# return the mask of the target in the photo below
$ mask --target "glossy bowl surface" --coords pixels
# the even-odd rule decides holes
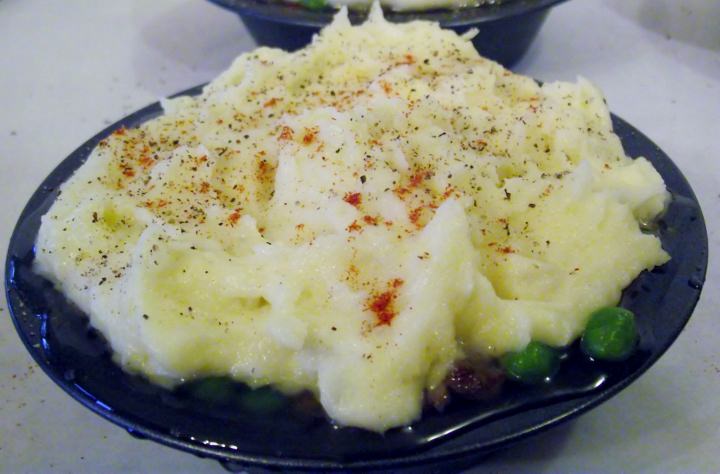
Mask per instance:
[[[87,158],[97,143],[119,127],[134,127],[162,113],[159,103],[152,104],[117,122],[90,139],[58,165],[35,192],[20,216],[10,242],[6,265],[5,283],[9,308],[19,336],[36,362],[58,385],[81,404],[133,434],[199,455],[214,457],[232,468],[259,467],[314,470],[341,469],[411,468],[416,471],[470,459],[577,416],[617,393],[649,368],[671,345],[690,317],[703,287],[707,262],[707,235],[701,210],[691,188],[673,162],[646,137],[619,117],[613,116],[614,126],[629,156],[646,156],[660,173],[674,198],[655,231],[673,260],[651,272],[644,272],[625,290],[621,305],[636,312],[641,338],[639,350],[624,363],[593,363],[578,353],[577,345],[570,346],[567,358],[553,383],[534,387],[508,385],[499,398],[485,402],[455,402],[442,414],[428,411],[413,427],[392,430],[382,435],[358,429],[336,427],[324,418],[297,411],[292,404],[260,409],[250,409],[189,397],[182,391],[169,391],[123,371],[113,363],[104,338],[88,326],[87,317],[46,281],[32,272],[33,251],[40,220],[58,195],[58,188]],[[202,91],[199,86],[180,93],[194,95]]]
[[[538,33],[551,7],[565,0],[507,0],[498,4],[453,10],[443,9],[415,12],[395,12],[386,10],[385,15],[390,22],[405,22],[415,20],[437,21],[444,28],[451,29],[461,34],[474,27],[479,31],[472,42],[481,55],[499,62],[508,68],[523,56]],[[320,29],[331,21],[335,11],[330,9],[313,12],[298,5],[258,0],[208,0],[239,15],[258,45],[276,47],[292,51],[305,46]],[[350,11],[350,19],[353,24],[361,23],[367,17],[365,12]]]

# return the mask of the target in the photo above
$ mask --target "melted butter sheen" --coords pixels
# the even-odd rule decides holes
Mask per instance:
[[[578,337],[593,309],[618,302],[621,290],[641,272],[669,259],[655,236],[642,233],[638,223],[650,220],[662,210],[667,194],[661,178],[646,160],[626,157],[614,132],[602,95],[589,82],[537,84],[477,55],[469,40],[429,23],[387,24],[377,9],[366,24],[351,28],[343,11],[308,48],[292,53],[264,48],[242,55],[199,96],[166,100],[164,115],[136,129],[119,130],[103,141],[62,189],[62,193],[43,220],[37,243],[36,269],[49,278],[90,316],[91,323],[106,336],[120,365],[166,385],[204,376],[227,375],[256,387],[271,384],[288,393],[311,389],[337,423],[381,431],[412,422],[420,416],[424,390],[440,384],[454,361],[471,353],[495,356],[524,347],[531,339],[562,347]]]

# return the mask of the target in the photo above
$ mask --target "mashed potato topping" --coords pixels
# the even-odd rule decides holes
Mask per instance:
[[[101,142],[84,165],[73,175],[42,222],[36,248],[36,266],[89,315],[92,324],[106,336],[120,365],[168,385],[203,376],[227,374],[254,387],[270,384],[288,393],[311,389],[336,422],[380,431],[412,422],[420,415],[424,391],[441,384],[453,362],[469,355],[498,356],[535,340],[555,346],[570,344],[582,331],[590,311],[618,301],[621,291],[641,272],[669,259],[655,236],[643,233],[638,225],[662,212],[667,193],[661,178],[645,158],[626,158],[600,92],[588,82],[538,84],[479,56],[468,39],[429,23],[388,24],[376,8],[366,24],[352,28],[343,11],[308,47],[293,54],[264,47],[241,56],[198,97],[181,97],[164,102],[165,114],[135,129],[120,129]]]

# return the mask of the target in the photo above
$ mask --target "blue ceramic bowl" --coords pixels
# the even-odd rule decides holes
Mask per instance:
[[[507,0],[498,4],[452,10],[433,10],[417,12],[399,12],[385,11],[386,18],[392,22],[405,22],[415,20],[439,22],[442,27],[453,30],[461,34],[472,28],[477,28],[479,32],[472,42],[481,55],[497,61],[508,67],[518,61],[528,49],[531,43],[538,33],[552,6],[565,0]],[[211,2],[238,14],[258,45],[276,47],[292,51],[305,46],[319,30],[331,21],[335,11],[331,9],[312,11],[295,4],[257,0],[210,0]],[[350,21],[355,24],[364,21],[367,13],[350,11]]]
[[[707,234],[699,204],[681,172],[661,150],[632,126],[613,115],[613,125],[629,156],[646,156],[661,174],[673,198],[656,231],[672,260],[663,266],[641,274],[624,292],[621,305],[635,312],[642,340],[636,353],[622,364],[594,363],[581,355],[575,343],[552,383],[530,388],[507,384],[498,398],[482,402],[461,401],[452,403],[442,414],[430,411],[409,428],[391,430],[382,435],[354,428],[337,428],[323,416],[300,410],[290,402],[257,409],[214,402],[191,396],[181,390],[170,391],[125,372],[112,362],[109,349],[102,336],[88,326],[87,317],[48,282],[33,272],[34,244],[42,216],[58,196],[58,188],[85,161],[98,142],[120,127],[134,127],[162,113],[157,102],[117,122],[86,142],[57,166],[31,198],[20,217],[10,241],[5,277],[8,305],[19,336],[36,362],[64,391],[91,410],[127,430],[131,434],[199,455],[215,458],[231,469],[336,470],[406,469],[418,472],[455,468],[477,460],[479,456],[574,417],[610,398],[647,370],[669,347],[687,322],[700,295],[707,264]],[[198,94],[202,87],[195,87],[182,94]],[[247,387],[237,386],[237,393],[248,392]]]

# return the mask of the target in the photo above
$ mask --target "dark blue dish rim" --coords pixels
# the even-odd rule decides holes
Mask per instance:
[[[62,161],[33,194],[18,220],[7,253],[5,281],[8,305],[16,330],[32,357],[56,384],[87,408],[138,436],[202,456],[215,458],[225,462],[259,467],[312,470],[398,468],[448,461],[497,449],[571,419],[609,399],[645,372],[673,343],[689,319],[698,300],[707,270],[708,246],[705,224],[697,199],[681,172],[660,148],[624,120],[612,115],[613,125],[629,156],[646,156],[662,176],[673,198],[655,231],[673,260],[656,270],[642,273],[623,294],[622,305],[637,313],[642,342],[638,353],[623,364],[598,365],[586,360],[570,363],[557,383],[537,388],[511,387],[505,401],[487,404],[475,402],[462,404],[444,414],[428,413],[409,430],[399,429],[380,435],[356,429],[337,429],[324,420],[294,426],[295,421],[244,414],[235,421],[254,430],[241,436],[231,420],[210,421],[226,415],[194,405],[178,407],[178,400],[141,379],[121,372],[93,340],[79,356],[57,337],[81,340],[87,328],[64,322],[57,314],[78,312],[43,280],[31,274],[32,249],[40,219],[57,195],[58,187],[84,162],[97,143],[118,128],[136,126],[162,113],[160,103],[154,103],[124,118],[94,136]],[[197,86],[175,95],[198,95],[204,86]],[[122,393],[113,385],[118,378],[125,379]],[[168,418],[157,418],[160,411]],[[96,365],[105,369],[87,368]]]
[[[388,10],[384,11],[385,18],[392,22],[403,22],[415,20],[438,22],[444,27],[460,27],[481,26],[487,23],[511,18],[549,8],[566,0],[508,0],[499,4],[453,9],[436,9],[420,11],[411,11],[401,12]],[[244,15],[249,15],[268,20],[295,25],[320,28],[328,24],[332,19],[337,10],[327,9],[316,11],[282,2],[271,2],[256,0],[208,0],[222,8]],[[364,20],[367,15],[367,11],[361,10],[350,10],[349,15],[351,22],[358,23]]]

